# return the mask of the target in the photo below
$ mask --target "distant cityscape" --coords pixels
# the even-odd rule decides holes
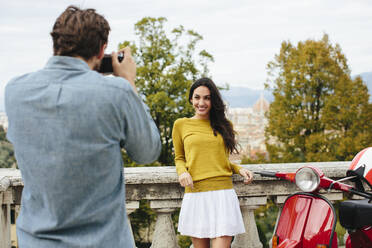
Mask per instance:
[[[267,152],[265,142],[265,128],[267,124],[267,120],[265,114],[269,109],[270,104],[264,97],[262,93],[260,98],[256,101],[252,107],[240,108],[228,108],[227,114],[229,119],[233,124],[234,128],[237,133],[237,140],[240,147],[240,154],[231,156],[231,160],[241,160],[245,156],[251,158],[256,158],[258,154],[267,155]]]

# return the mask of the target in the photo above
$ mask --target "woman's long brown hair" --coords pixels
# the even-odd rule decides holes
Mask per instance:
[[[208,88],[210,92],[211,102],[211,107],[209,115],[211,127],[212,127],[215,137],[217,134],[216,132],[220,133],[223,138],[225,146],[230,153],[239,153],[237,147],[237,143],[235,139],[235,134],[236,134],[230,121],[227,119],[225,114],[226,108],[225,104],[224,104],[220,93],[218,89],[212,80],[208,78],[201,78],[194,82],[190,89],[189,96],[190,103],[195,89],[201,86],[204,86]]]

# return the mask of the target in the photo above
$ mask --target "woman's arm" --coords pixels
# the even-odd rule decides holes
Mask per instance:
[[[234,174],[239,174],[240,169],[244,168],[243,167],[229,161],[230,165],[231,168]]]
[[[183,142],[182,137],[182,133],[181,128],[180,121],[176,120],[173,126],[172,135],[175,157],[176,170],[178,175],[179,175],[179,181],[181,186],[184,187],[188,186],[189,187],[193,187],[193,183],[191,175],[188,172],[186,166],[185,151]]]
[[[181,124],[179,120],[176,120],[173,126],[172,135],[172,139],[174,148],[175,160],[176,170],[178,175],[180,175],[185,172],[187,172],[185,154],[184,150],[184,146],[182,138]]]
[[[253,173],[249,170],[231,162],[230,161],[230,165],[232,169],[235,174],[239,174],[244,177],[244,183],[247,184],[251,183],[251,182],[253,179]]]

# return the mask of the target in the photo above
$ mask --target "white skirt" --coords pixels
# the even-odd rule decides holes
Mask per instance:
[[[214,238],[224,236],[233,236],[245,232],[244,224],[241,213],[237,196],[234,189],[228,189],[224,190],[190,193],[185,193],[183,200],[179,217],[178,231],[183,235],[199,238]]]

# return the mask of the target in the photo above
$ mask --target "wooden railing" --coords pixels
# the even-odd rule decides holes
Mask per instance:
[[[179,184],[177,175],[175,171],[175,167],[139,167],[135,168],[125,168],[126,198],[126,206],[129,215],[139,207],[139,201],[145,199],[150,202],[150,206],[157,214],[157,218],[154,231],[152,237],[152,248],[165,248],[178,247],[176,239],[176,234],[172,222],[171,215],[176,209],[180,208],[184,190]],[[276,204],[281,205],[288,195],[298,191],[295,184],[271,178],[265,178],[255,175],[253,183],[249,185],[244,185],[240,176],[233,175],[234,187],[238,195],[246,230],[246,233],[242,234],[236,236],[232,244],[232,248],[261,248],[262,244],[259,238],[254,215],[254,210],[263,205],[266,205],[268,197],[273,198]],[[20,171],[13,169],[0,169],[0,248],[11,248],[11,229],[10,212],[11,208],[15,209],[19,209],[23,184]],[[243,165],[253,171],[273,171],[294,172],[299,168],[306,165],[312,165],[321,169],[327,177],[336,179],[344,177],[350,162],[323,162],[319,163],[298,163],[276,164],[265,164]],[[325,193],[330,200],[341,200],[344,195],[340,192],[333,191]]]

